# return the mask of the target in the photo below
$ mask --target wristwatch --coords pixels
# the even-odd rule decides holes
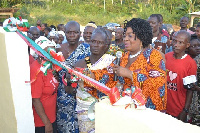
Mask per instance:
[[[183,108],[183,111],[187,113],[189,113],[189,110],[185,108]]]

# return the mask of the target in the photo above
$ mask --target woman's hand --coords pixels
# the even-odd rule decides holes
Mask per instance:
[[[49,121],[49,123],[45,125],[45,133],[53,133],[53,128],[51,123]]]
[[[54,78],[59,82],[59,75],[57,71],[53,71]]]
[[[39,64],[41,64],[43,59],[45,59],[41,56],[39,54],[37,60]]]
[[[53,133],[53,128],[51,123],[45,112],[44,108],[40,100],[40,98],[32,98],[32,100],[33,106],[34,106],[37,113],[41,119],[45,126],[45,133]]]
[[[65,78],[68,80],[72,79],[71,78],[71,74],[67,72],[65,72]]]
[[[117,74],[117,76],[127,77],[128,78],[132,79],[132,71],[129,70],[129,69],[116,65],[114,65],[113,70],[113,72]]]

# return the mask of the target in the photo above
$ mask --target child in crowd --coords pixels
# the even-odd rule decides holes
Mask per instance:
[[[44,36],[44,31],[47,26],[47,23],[42,23],[41,26],[40,32],[40,36]]]
[[[196,81],[196,74],[197,68],[196,63],[190,56],[185,53],[185,51],[190,45],[190,40],[191,36],[188,32],[184,30],[179,30],[181,31],[176,32],[172,39],[173,51],[174,52],[167,53],[165,56],[166,60],[167,78],[167,86],[168,90],[167,95],[167,113],[177,118],[182,121],[186,122],[186,118],[192,99],[193,92],[192,92],[191,88],[195,87],[193,85]],[[187,79],[191,79],[189,81],[189,83]]]
[[[195,34],[196,34],[198,39],[200,39],[200,21],[197,25]]]
[[[61,31],[65,32],[65,29],[64,24],[58,24],[57,29],[57,31]]]
[[[59,31],[57,32],[58,34],[59,39],[58,44],[63,44],[64,39],[67,39],[65,37],[65,33],[63,31]]]
[[[37,23],[36,24],[38,29],[41,30],[41,20],[37,20]]]
[[[200,126],[200,40],[198,40],[196,35],[192,35],[190,43],[190,47],[188,49],[188,54],[196,61],[197,67],[197,85],[196,83],[193,89],[196,91],[193,92],[193,96],[191,105],[190,106],[189,115],[188,119],[190,123]]]
[[[49,38],[49,34],[51,30],[49,27],[46,27],[44,31],[44,36],[48,38]]]
[[[53,30],[53,28],[56,32],[56,27],[53,25],[50,26],[51,30]]]
[[[57,29],[58,33],[63,35],[64,39],[65,40],[59,39],[62,40],[62,44],[67,43],[66,37],[65,34],[65,28],[64,24],[58,24]],[[61,36],[60,36],[61,38],[63,37]],[[59,44],[60,44],[60,43],[59,42]]]

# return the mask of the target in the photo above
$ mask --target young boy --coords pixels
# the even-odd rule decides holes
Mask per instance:
[[[167,53],[165,56],[166,60],[167,76],[167,86],[168,90],[167,95],[167,113],[181,120],[181,121],[185,121],[189,108],[190,104],[192,100],[192,96],[193,92],[191,90],[192,86],[196,81],[196,77],[197,67],[196,63],[190,56],[185,53],[186,47],[187,49],[190,45],[190,35],[187,31],[181,30],[177,32],[176,32],[172,40],[173,50],[173,52]],[[185,82],[188,83],[187,86],[188,87],[184,86]],[[187,82],[188,80],[184,80],[190,78],[189,82]]]

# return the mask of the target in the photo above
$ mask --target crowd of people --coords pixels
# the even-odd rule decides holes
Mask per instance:
[[[134,18],[129,21],[125,21],[124,26],[112,28],[104,26],[96,26],[95,22],[88,22],[82,34],[80,30],[80,24],[75,21],[70,21],[65,24],[60,24],[56,27],[53,25],[49,26],[38,19],[36,26],[32,26],[27,33],[27,36],[37,43],[41,48],[48,52],[53,49],[57,52],[63,53],[66,65],[78,71],[80,71],[86,75],[111,88],[116,86],[121,92],[136,87],[141,89],[146,99],[146,107],[172,116],[182,121],[200,126],[200,86],[199,82],[200,62],[200,23],[198,23],[194,32],[190,31],[187,27],[190,20],[186,17],[180,18],[180,25],[181,29],[170,34],[168,33],[167,29],[163,24],[163,18],[161,14],[152,14],[146,20],[138,18]],[[33,111],[36,133],[90,133],[95,132],[95,122],[88,117],[88,110],[92,103],[106,95],[63,69],[59,71],[55,71],[52,64],[48,60],[29,49],[31,80],[31,88],[33,107]],[[122,56],[118,65],[115,58],[116,51],[122,51]],[[117,80],[114,80],[115,75],[117,75]]]

